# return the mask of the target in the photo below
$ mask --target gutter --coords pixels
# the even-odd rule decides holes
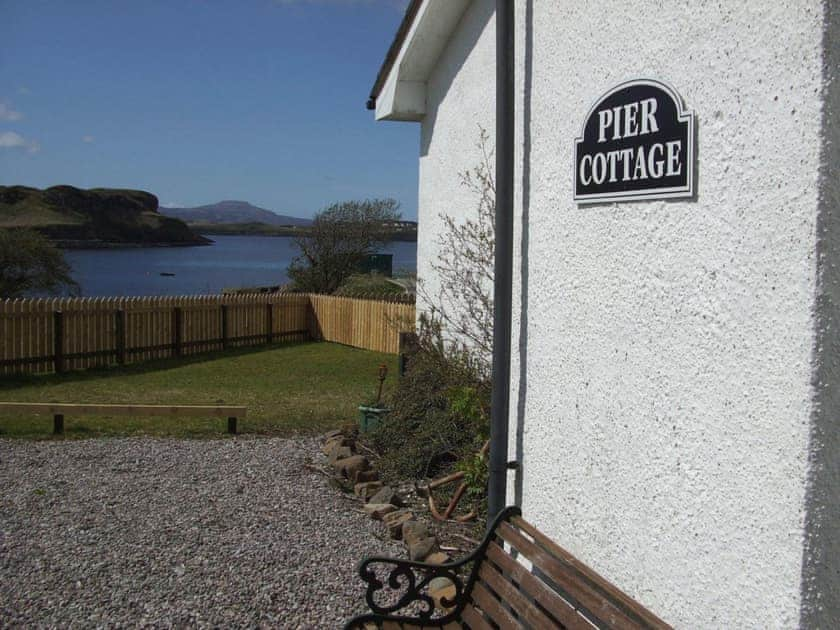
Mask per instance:
[[[388,51],[385,59],[379,71],[366,104],[366,110],[376,110],[376,101],[390,73],[417,14],[424,0],[411,0],[393,41]]]
[[[488,526],[504,508],[506,503],[507,469],[518,465],[508,461],[511,337],[512,326],[513,212],[514,179],[514,0],[497,0],[496,7],[496,174],[494,297],[494,319],[489,480],[488,497]]]

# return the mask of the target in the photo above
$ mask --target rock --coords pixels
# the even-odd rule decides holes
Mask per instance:
[[[327,459],[330,464],[335,464],[339,460],[349,458],[354,455],[352,451],[349,447],[341,446],[335,446],[327,455]]]
[[[379,480],[379,473],[375,470],[369,470],[365,471],[359,471],[356,476],[353,482],[359,483]]]
[[[437,550],[438,546],[438,542],[436,538],[432,536],[408,543],[409,558],[412,560],[423,561],[431,554]],[[408,525],[409,523],[404,524],[404,531],[405,529],[405,525]]]
[[[389,486],[383,486],[375,495],[370,498],[371,502],[380,503],[389,503],[401,507],[405,506],[405,501],[394,489]]]
[[[336,473],[347,479],[355,478],[358,471],[367,470],[370,466],[369,462],[366,457],[359,455],[353,455],[335,461],[334,466]]]
[[[327,432],[324,436],[324,443],[334,438],[340,437],[344,437],[344,433],[341,429],[338,429]]]
[[[429,582],[428,593],[433,599],[437,608],[441,610],[448,610],[452,609],[443,606],[441,600],[445,597],[449,603],[454,598],[457,592],[455,585],[449,578],[443,577],[436,577]]]
[[[430,533],[428,528],[425,523],[418,521],[410,521],[403,524],[402,538],[407,545],[410,545],[416,542],[430,537]]]
[[[356,443],[353,439],[341,436],[329,439],[322,445],[322,452],[327,455],[338,447],[349,447],[352,451]]]
[[[382,504],[368,503],[361,509],[375,520],[382,520],[387,515],[397,510],[396,506],[389,504]]]
[[[400,540],[402,536],[402,527],[404,523],[415,518],[412,512],[408,510],[398,510],[384,516],[383,521],[387,527],[390,537],[395,540]]]
[[[435,551],[425,558],[424,562],[429,564],[440,565],[449,563],[451,559],[446,553],[439,551]]]
[[[373,481],[369,482],[356,483],[354,487],[354,494],[366,500],[379,491],[382,486],[381,482],[377,481]]]

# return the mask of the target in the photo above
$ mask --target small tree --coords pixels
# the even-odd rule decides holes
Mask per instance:
[[[474,168],[461,174],[461,183],[477,196],[477,213],[472,217],[460,222],[451,216],[439,214],[446,228],[437,236],[438,258],[430,264],[438,279],[437,291],[433,294],[423,282],[418,282],[418,294],[430,309],[432,318],[440,320],[448,340],[456,342],[475,357],[485,374],[489,374],[493,347],[493,288],[495,245],[495,232],[494,228],[496,191],[493,177],[494,159],[493,150],[488,148],[489,134],[481,127],[478,147],[481,153],[481,162]]]
[[[18,298],[32,292],[58,293],[63,287],[73,292],[78,291],[79,287],[70,275],[71,269],[61,251],[36,231],[28,229],[0,229],[0,298]]]
[[[287,272],[297,290],[321,293],[333,293],[347,277],[356,272],[367,256],[376,252],[386,241],[389,223],[400,219],[399,204],[395,199],[374,199],[361,201],[347,201],[334,204],[317,214],[310,229],[306,235],[294,238],[294,243],[301,253],[291,263]]]

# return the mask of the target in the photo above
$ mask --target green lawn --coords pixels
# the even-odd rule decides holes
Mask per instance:
[[[321,432],[355,420],[357,406],[376,396],[378,365],[385,363],[389,370],[385,391],[396,381],[397,357],[334,344],[311,342],[264,349],[246,349],[202,355],[192,358],[153,362],[122,368],[110,368],[63,374],[0,379],[0,401],[120,404],[241,404],[247,406],[247,418],[238,422],[239,433],[252,434],[289,435]],[[68,413],[65,417],[65,438],[140,434],[185,437],[216,437],[227,435],[225,418],[75,416]],[[0,437],[51,438],[52,416],[0,413]]]

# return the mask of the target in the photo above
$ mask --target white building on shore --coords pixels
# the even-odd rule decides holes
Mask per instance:
[[[515,258],[510,457],[521,464],[511,478],[508,503],[519,502],[528,520],[675,627],[840,627],[840,110],[840,3],[835,0],[729,0],[696,2],[523,0],[516,3]],[[480,163],[479,129],[495,129],[495,2],[491,0],[413,0],[371,96],[377,119],[420,122],[418,276],[434,287],[432,266],[442,214],[467,217],[477,202],[457,177]]]

